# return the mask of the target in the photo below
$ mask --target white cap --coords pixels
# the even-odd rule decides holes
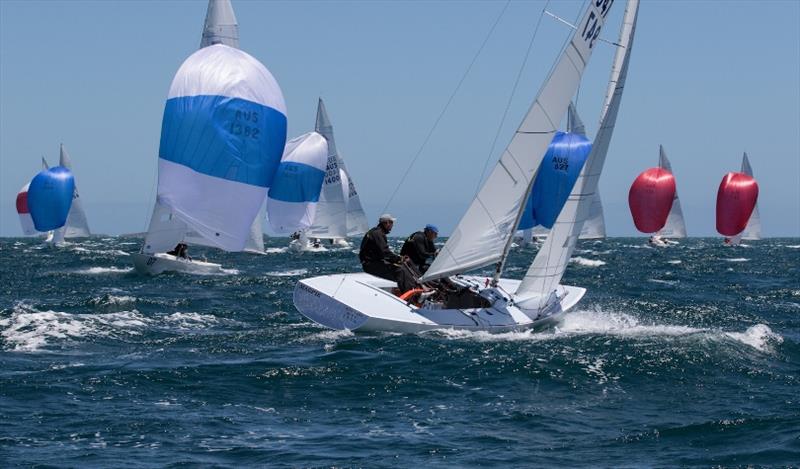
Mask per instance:
[[[394,222],[397,219],[390,214],[386,213],[379,217],[379,222],[390,221]]]

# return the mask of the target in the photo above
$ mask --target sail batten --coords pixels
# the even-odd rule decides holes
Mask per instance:
[[[638,0],[628,0],[618,43],[624,46],[617,49],[615,55],[600,121],[600,126],[590,154],[572,191],[547,239],[543,245],[516,291],[518,298],[538,297],[542,307],[550,300],[563,275],[583,227],[584,223],[589,217],[593,197],[597,195],[597,188],[599,179],[609,147],[622,97],[632,48],[638,11]]]
[[[612,2],[599,2],[591,1],[571,37],[518,129],[484,184],[422,280],[426,281],[464,272],[491,264],[503,259],[518,225],[525,204],[538,168],[579,84],[586,62],[590,58],[596,38],[599,34]]]

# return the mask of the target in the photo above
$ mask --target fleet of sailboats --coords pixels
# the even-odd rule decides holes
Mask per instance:
[[[428,269],[419,279],[422,288],[412,296],[401,296],[394,282],[361,272],[300,279],[294,291],[294,303],[299,313],[324,326],[337,329],[413,332],[445,328],[498,332],[531,328],[556,321],[584,297],[585,288],[560,284],[578,239],[604,239],[607,230],[598,186],[620,108],[632,51],[640,1],[627,0],[611,69],[596,136],[590,140],[573,101],[614,1],[590,1],[538,93],[502,155]],[[168,271],[206,274],[224,272],[221,264],[193,259],[185,251],[190,244],[234,252],[264,253],[263,221],[277,234],[293,234],[290,248],[299,251],[319,251],[334,247],[350,247],[348,238],[364,234],[370,227],[355,183],[336,144],[332,122],[321,97],[318,101],[314,130],[287,142],[287,108],[278,82],[259,60],[240,49],[238,23],[230,0],[209,0],[199,48],[182,63],[171,83],[164,110],[158,158],[158,192],[143,245],[132,259],[137,272],[153,275]],[[42,157],[42,170],[19,190],[15,202],[24,236],[42,235],[53,245],[91,234],[68,152],[61,143],[58,167],[50,168]],[[663,247],[688,236],[674,174],[663,146],[659,145],[658,165],[641,172],[630,187],[628,202],[636,229],[651,236],[649,243]],[[739,172],[726,173],[718,189],[715,226],[728,245],[761,238],[761,223],[757,202],[759,189],[746,152]],[[538,238],[541,244],[522,280],[502,276],[514,239],[528,245]]]

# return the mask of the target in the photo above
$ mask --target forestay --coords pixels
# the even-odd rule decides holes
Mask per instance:
[[[761,220],[757,203],[756,203],[746,227],[745,228],[741,235],[741,239],[750,240],[758,240],[762,238]],[[742,162],[741,172],[752,177],[753,177],[753,173],[747,153],[745,151]]]
[[[540,163],[566,111],[571,98],[577,90],[581,77],[595,45],[613,0],[592,0],[568,43],[521,124],[476,197],[422,280],[430,280],[468,271],[500,261],[510,245],[510,240],[517,228],[523,205],[526,201]]]
[[[609,146],[621,101],[632,48],[638,11],[638,0],[629,0],[627,4],[610,78],[600,122],[600,126],[591,152],[569,198],[548,237],[516,291],[518,297],[537,297],[541,307],[550,300],[562,277],[574,249],[584,222],[588,217],[592,199],[596,193],[597,187]]]
[[[339,159],[336,147],[332,125],[326,111],[323,101],[319,98],[315,131],[320,134],[326,139],[328,148],[328,155],[323,185],[317,206],[313,225],[306,232],[309,237],[326,239],[343,238],[347,237],[347,206],[339,166]]]
[[[685,224],[677,189],[676,187],[672,205],[664,227],[658,231],[657,235],[666,238],[685,238],[687,235]],[[664,150],[662,144],[659,147],[659,166],[674,175],[672,171],[671,165]]]

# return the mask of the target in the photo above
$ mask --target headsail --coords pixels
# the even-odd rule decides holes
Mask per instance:
[[[599,188],[595,192],[590,205],[588,219],[584,222],[583,226],[578,239],[601,239],[606,237],[606,232],[603,208],[599,190]]]
[[[612,1],[599,2],[592,0],[568,43],[508,146],[465,214],[425,275],[422,280],[430,280],[475,269],[501,261],[507,253],[540,163],[568,107],[571,98],[577,90],[582,75],[604,23]]]
[[[741,235],[741,238],[747,240],[757,240],[761,239],[762,235],[760,215],[757,202],[753,209],[753,210],[747,225]],[[741,172],[752,177],[753,177],[753,173],[747,153],[745,151],[742,162]]]
[[[87,219],[78,190],[77,181],[75,181],[72,205],[65,225],[61,229],[63,238],[82,237],[87,237],[91,235]],[[64,167],[72,171],[72,163],[63,143],[60,146],[60,166]]]
[[[588,216],[592,199],[596,194],[598,182],[609,147],[621,101],[629,64],[638,13],[639,0],[628,0],[620,33],[619,46],[616,52],[600,121],[600,127],[590,154],[567,202],[561,212],[547,240],[538,253],[516,292],[517,296],[538,297],[539,306],[543,306],[551,297],[562,277],[576,244],[584,223]]]
[[[306,231],[309,237],[329,239],[336,238],[345,238],[347,234],[347,205],[342,186],[342,182],[339,170],[339,158],[337,153],[332,125],[326,111],[324,103],[320,97],[318,107],[315,131],[323,136],[327,142],[328,148],[328,157],[323,185],[317,206],[313,225]]]
[[[339,158],[339,166],[342,171],[347,182],[345,186],[347,205],[347,236],[355,236],[366,233],[369,229],[369,225],[367,218],[360,201],[360,196],[356,189],[355,184],[352,177],[347,170],[343,159]]]
[[[679,198],[677,188],[676,188],[672,205],[664,227],[658,231],[657,235],[666,238],[685,238],[687,235],[685,223]],[[665,169],[674,175],[672,171],[671,165],[667,157],[662,145],[659,145],[659,166]]]
[[[216,44],[222,44],[239,49],[239,32],[238,25],[230,0],[209,0],[205,22],[200,47],[202,48]]]

